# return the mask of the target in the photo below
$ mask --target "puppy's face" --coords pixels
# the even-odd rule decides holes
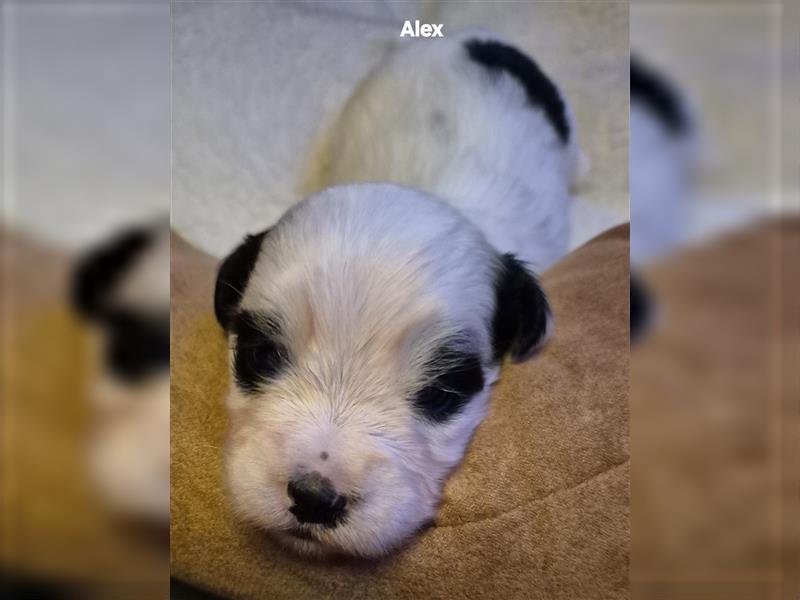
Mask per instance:
[[[498,255],[475,228],[444,204],[410,190],[388,185],[355,185],[329,190],[296,206],[270,231],[250,237],[225,260],[219,272],[215,297],[216,313],[229,338],[232,379],[228,401],[230,428],[226,451],[226,471],[232,499],[239,515],[275,533],[284,542],[303,553],[378,555],[390,550],[433,518],[445,479],[462,457],[472,433],[485,414],[490,389],[506,352],[521,360],[537,348],[548,334],[549,310],[544,296],[532,276],[511,257]]]
[[[113,510],[128,517],[143,518],[161,525],[168,523],[170,490],[169,471],[169,272],[170,243],[168,226],[160,224],[129,229],[92,248],[79,262],[75,270],[72,290],[74,306],[90,329],[95,364],[91,376],[90,396],[95,424],[89,440],[89,468],[97,489]]]

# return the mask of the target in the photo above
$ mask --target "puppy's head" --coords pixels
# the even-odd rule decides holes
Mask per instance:
[[[512,257],[499,255],[476,228],[443,203],[398,186],[363,184],[330,189],[296,206],[269,231],[249,237],[221,264],[215,292],[215,312],[229,339],[232,379],[228,402],[230,428],[226,451],[226,472],[232,499],[239,515],[271,531],[298,551],[320,555],[339,553],[373,556],[387,552],[433,518],[447,474],[457,465],[476,426],[484,416],[490,389],[505,354],[520,361],[535,352],[549,333],[550,314],[544,295],[533,277]]]
[[[156,224],[137,226],[113,236],[84,255],[75,268],[72,291],[73,305],[88,327],[94,365],[89,390],[95,425],[89,440],[89,467],[96,487],[111,508],[127,517],[142,518],[164,525],[168,522],[170,490],[169,469],[169,266],[170,250],[169,229],[165,222]]]

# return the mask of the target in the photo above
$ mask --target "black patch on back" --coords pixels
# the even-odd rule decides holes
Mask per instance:
[[[479,356],[468,352],[462,352],[445,347],[439,350],[429,361],[429,367],[435,375],[422,390],[417,393],[413,399],[414,408],[421,415],[434,422],[441,423],[460,411],[472,397],[483,389],[484,385],[483,373]]]
[[[261,248],[262,242],[269,230],[257,234],[246,236],[243,242],[223,261],[218,272],[215,289],[214,300],[214,305],[216,317],[222,328],[229,332],[244,290],[247,284]]]
[[[639,60],[632,56],[630,60],[630,93],[632,102],[638,102],[649,109],[652,114],[661,122],[667,131],[674,135],[679,135],[686,132],[690,126],[689,120],[684,108],[682,98],[670,81],[665,78],[659,73],[643,65]]]
[[[495,74],[505,71],[519,82],[525,90],[531,105],[542,109],[563,143],[567,142],[570,133],[565,104],[557,88],[532,59],[512,46],[506,45],[496,41],[472,39],[464,43],[470,58],[487,69],[490,73]]]
[[[232,325],[232,331],[237,336],[234,354],[234,376],[237,384],[245,392],[256,393],[261,385],[277,377],[289,362],[289,352],[281,340],[281,329],[279,321],[272,317],[249,312],[243,312],[235,316]]]
[[[526,359],[531,351],[546,333],[547,321],[550,311],[549,305],[545,295],[534,276],[511,254],[501,256],[502,264],[495,283],[496,304],[492,325],[492,335],[494,359],[499,362],[508,353],[513,360],[517,361]]]
[[[87,253],[78,263],[73,276],[71,295],[73,306],[83,318],[102,327],[107,337],[107,344],[104,357],[106,366],[114,375],[129,383],[137,383],[150,375],[169,369],[169,314],[159,315],[116,305],[111,299],[113,293],[153,241],[153,232],[146,228],[128,229]]]
[[[644,287],[635,275],[631,274],[630,279],[630,338],[632,343],[638,340],[647,327],[651,319],[652,307],[652,303],[649,292]]]

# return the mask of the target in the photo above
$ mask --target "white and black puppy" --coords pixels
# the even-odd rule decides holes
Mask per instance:
[[[169,230],[166,223],[129,228],[111,237],[86,253],[77,264],[74,274],[72,292],[73,305],[90,328],[95,367],[91,371],[89,394],[94,421],[89,443],[89,471],[98,490],[114,511],[124,516],[148,520],[160,525],[167,525],[169,517],[169,313],[170,291],[169,264]]]
[[[702,163],[703,145],[696,116],[683,92],[669,78],[637,57],[632,55],[630,63],[630,176],[631,198],[631,262],[635,267],[660,257],[674,249],[687,239],[688,211],[692,182]],[[654,298],[641,279],[632,272],[630,283],[630,334],[632,342],[638,340],[652,325],[654,318]]]
[[[630,64],[630,181],[631,203],[631,259],[634,264],[640,264],[658,257],[673,249],[686,239],[688,201],[693,180],[702,163],[703,145],[694,113],[685,95],[668,77],[633,55]]]
[[[296,205],[270,230],[249,237],[221,264],[215,292],[215,312],[229,339],[232,380],[227,402],[230,419],[225,461],[228,486],[236,512],[302,553],[378,556],[396,547],[434,517],[446,478],[462,458],[472,434],[485,415],[490,392],[505,356],[517,361],[533,356],[551,334],[552,318],[544,292],[516,254],[533,265],[546,266],[558,257],[566,243],[567,195],[577,153],[568,108],[555,87],[529,58],[501,42],[481,37],[423,43],[397,50],[369,77],[353,97],[333,135],[329,171],[331,181],[338,184]]]

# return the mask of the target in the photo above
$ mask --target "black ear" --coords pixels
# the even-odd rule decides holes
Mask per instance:
[[[630,337],[631,343],[635,343],[648,328],[652,319],[652,300],[649,292],[643,285],[637,276],[631,273],[630,278],[630,303],[629,307],[630,317]]]
[[[153,234],[149,229],[136,227],[126,230],[86,253],[79,261],[73,273],[71,294],[72,304],[84,318],[99,322],[107,320],[109,316],[109,299],[116,287],[152,242]]]
[[[214,304],[216,317],[223,329],[229,330],[256,261],[264,238],[268,232],[267,230],[261,233],[246,236],[243,242],[224,260],[219,269],[215,287]]]
[[[530,357],[542,346],[550,332],[552,319],[550,309],[545,295],[534,276],[512,254],[506,254],[501,257],[501,264],[495,285],[496,301],[492,327],[494,359],[500,362],[508,353],[513,361],[520,362]]]

